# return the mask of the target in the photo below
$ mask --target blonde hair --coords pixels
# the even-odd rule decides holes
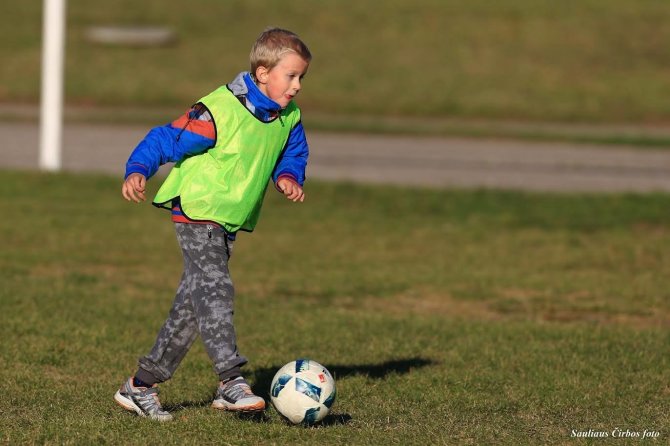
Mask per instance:
[[[256,40],[250,52],[250,71],[253,77],[258,67],[262,66],[270,70],[276,66],[285,54],[293,52],[309,63],[312,57],[308,48],[295,33],[281,28],[271,27],[263,31]]]

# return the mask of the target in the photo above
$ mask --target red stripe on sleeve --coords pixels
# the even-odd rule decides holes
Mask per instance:
[[[215,127],[212,121],[192,120],[194,119],[189,120],[187,111],[187,113],[171,123],[173,128],[184,129],[191,132],[210,139],[215,139]]]

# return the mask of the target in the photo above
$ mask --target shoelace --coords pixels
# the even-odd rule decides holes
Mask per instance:
[[[222,393],[227,397],[235,401],[237,401],[251,394],[252,394],[250,387],[246,383],[242,382],[243,383],[238,383],[227,386],[224,387]]]
[[[162,407],[158,398],[158,394],[159,392],[158,388],[150,388],[140,392],[139,395],[135,395],[136,400],[140,404],[142,408],[148,412],[154,410],[158,412],[163,412]]]

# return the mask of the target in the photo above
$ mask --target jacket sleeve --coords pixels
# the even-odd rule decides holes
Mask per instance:
[[[298,183],[302,187],[305,180],[305,173],[309,152],[307,141],[305,135],[304,129],[300,121],[292,130],[290,134],[285,148],[274,170],[272,177],[275,187],[279,178],[287,177]]]
[[[199,103],[189,110],[179,118],[169,124],[153,128],[136,147],[131,154],[126,164],[125,178],[134,173],[139,173],[149,178],[155,174],[161,165],[171,162],[179,162],[187,156],[201,153],[214,146],[216,139],[216,128],[210,113],[204,105]]]

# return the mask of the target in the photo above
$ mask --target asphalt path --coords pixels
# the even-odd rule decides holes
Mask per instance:
[[[450,187],[473,188],[488,188],[562,192],[644,192],[657,191],[670,192],[670,150],[631,147],[507,140],[344,134],[309,132],[310,158],[307,174],[309,178],[370,183],[405,185],[438,188]],[[127,156],[148,131],[148,126],[108,125],[72,123],[65,126],[63,138],[63,171],[101,172],[122,177]],[[38,164],[39,126],[34,122],[0,122],[0,167],[15,169],[36,169]],[[170,166],[165,166],[160,173],[164,174]]]

